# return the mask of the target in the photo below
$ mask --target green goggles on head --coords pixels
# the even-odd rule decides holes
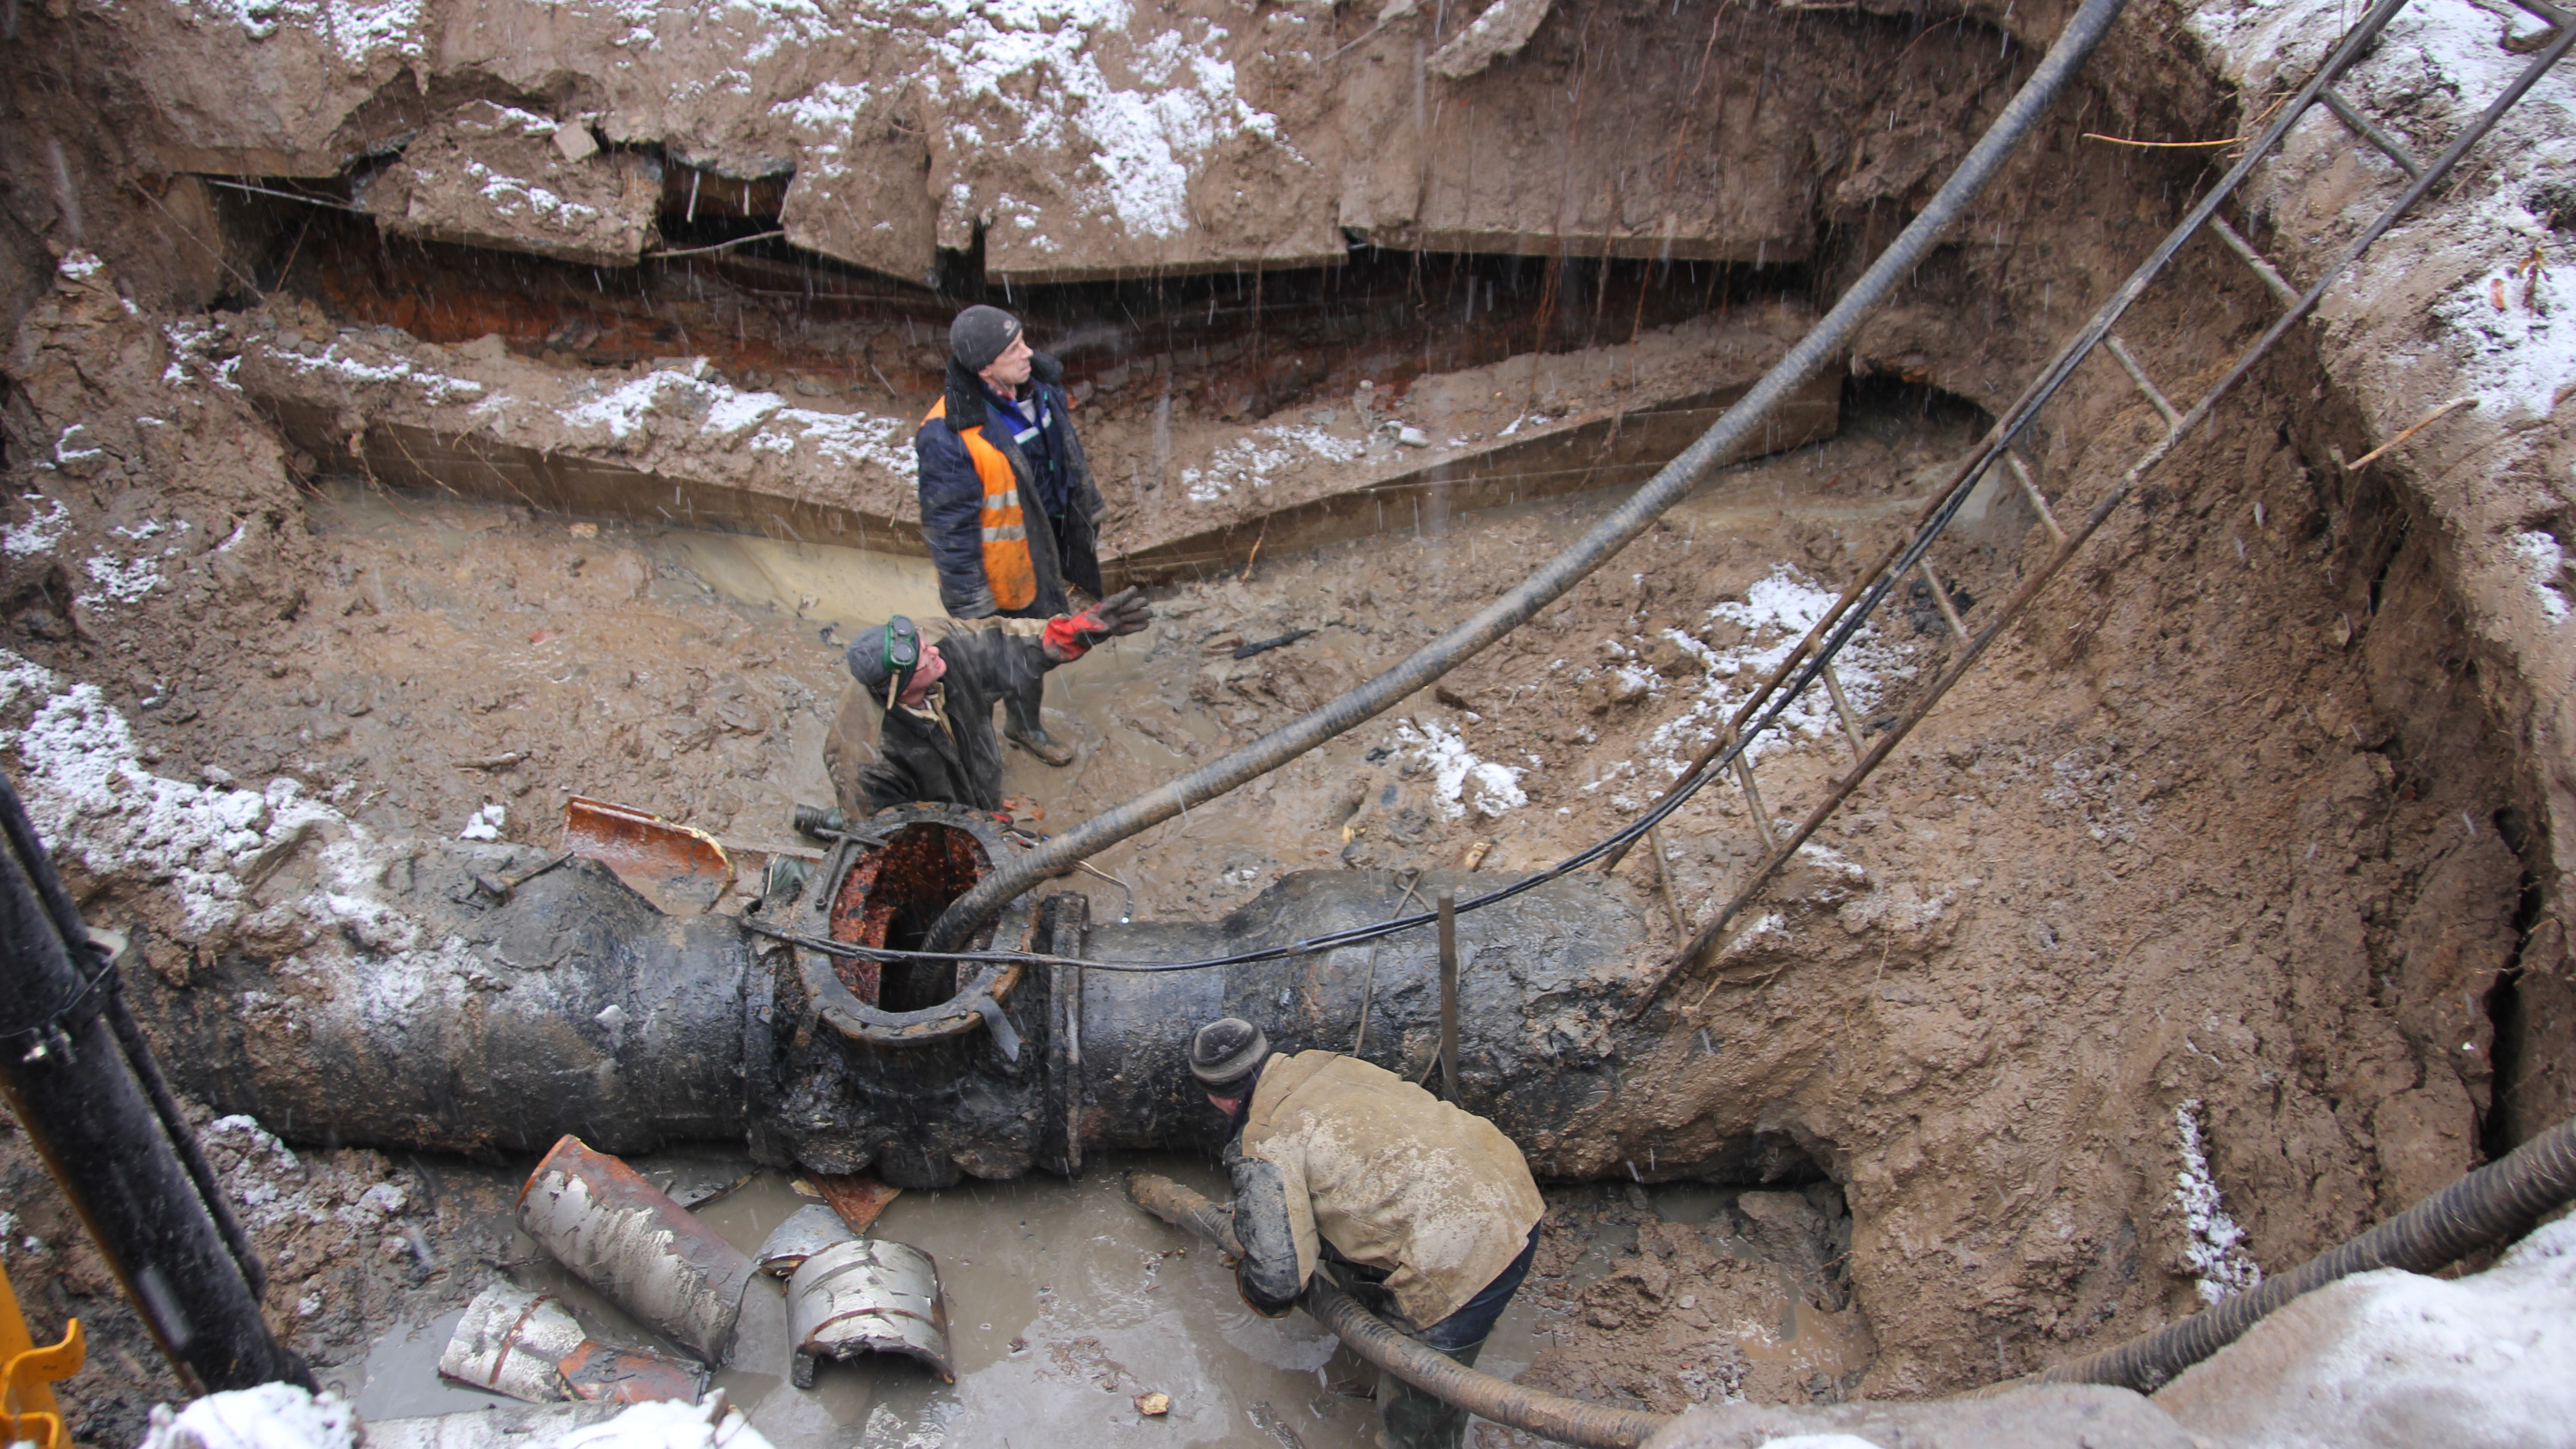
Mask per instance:
[[[922,644],[917,626],[906,616],[896,615],[883,628],[884,660],[889,676],[889,704],[901,696],[907,688],[921,661]]]

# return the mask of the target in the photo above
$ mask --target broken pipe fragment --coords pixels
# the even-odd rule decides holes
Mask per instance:
[[[530,1176],[519,1198],[520,1226],[563,1265],[625,1311],[712,1364],[722,1364],[732,1340],[745,1289],[756,1271],[753,1261],[616,1157],[596,1152],[572,1135],[562,1137]]]
[[[780,1277],[792,1275],[806,1260],[827,1247],[855,1240],[857,1236],[832,1206],[820,1202],[802,1208],[787,1217],[767,1237],[754,1257],[761,1271]]]
[[[578,1400],[619,1403],[665,1400],[694,1401],[705,1388],[706,1374],[702,1369],[659,1354],[611,1347],[589,1340],[569,1310],[553,1296],[495,1282],[472,1300],[438,1362],[441,1377],[532,1403]]]
[[[813,1387],[818,1357],[847,1358],[862,1352],[896,1353],[915,1358],[952,1384],[956,1378],[949,1354],[947,1320],[934,1259],[914,1247],[884,1240],[838,1242],[813,1254],[795,1272],[787,1288],[790,1340],[795,1345],[790,1379],[797,1388]]]

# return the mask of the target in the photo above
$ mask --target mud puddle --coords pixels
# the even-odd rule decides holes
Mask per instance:
[[[782,1283],[763,1276],[747,1295],[732,1360],[714,1379],[780,1449],[1069,1443],[1263,1444],[1358,1449],[1375,1442],[1374,1372],[1304,1314],[1265,1320],[1244,1307],[1219,1257],[1134,1208],[1120,1186],[1124,1170],[1161,1172],[1213,1196],[1227,1191],[1221,1171],[1200,1158],[1138,1154],[1106,1163],[1074,1183],[1043,1176],[898,1196],[871,1232],[924,1249],[939,1262],[959,1380],[951,1387],[910,1361],[880,1357],[821,1365],[813,1391],[791,1386]],[[1640,1260],[1640,1225],[1725,1222],[1733,1191],[1689,1184],[1658,1187],[1600,1211],[1597,1188],[1552,1190],[1551,1232],[1561,1239],[1497,1326],[1478,1366],[1513,1378],[1575,1331],[1584,1292]],[[435,1364],[463,1311],[397,1321],[356,1361],[324,1375],[370,1420],[478,1410],[508,1401],[438,1379]],[[633,1164],[683,1199],[718,1190],[693,1210],[732,1244],[753,1252],[784,1217],[818,1200],[799,1191],[795,1174],[754,1168],[735,1156],[663,1154]],[[1800,1313],[1794,1301],[1784,1320],[1721,1324],[1749,1361],[1790,1364],[1801,1383],[1821,1371],[1837,1379],[1853,1367],[1852,1314]],[[512,1280],[558,1294],[601,1339],[672,1348],[574,1279],[501,1215],[491,1225]],[[451,1167],[442,1174],[486,1177],[502,1203],[518,1177],[503,1169]],[[1136,1411],[1136,1395],[1168,1393],[1170,1414],[1148,1421]]]
[[[949,1387],[911,1362],[880,1358],[821,1366],[812,1392],[788,1384],[784,1296],[778,1279],[756,1279],[746,1300],[733,1362],[714,1379],[780,1449],[840,1446],[1279,1442],[1320,1448],[1373,1443],[1374,1405],[1347,1395],[1374,1375],[1305,1316],[1265,1321],[1243,1305],[1217,1256],[1131,1206],[1119,1186],[1122,1168],[1164,1172],[1211,1193],[1225,1190],[1220,1172],[1195,1158],[1126,1158],[1071,1183],[1043,1176],[900,1196],[878,1221],[873,1234],[913,1244],[939,1261],[959,1382]],[[471,1411],[505,1401],[437,1379],[436,1362],[462,1310],[395,1325],[335,1377],[367,1419]],[[816,1201],[797,1192],[792,1174],[765,1171],[696,1211],[731,1243],[751,1252],[785,1216]],[[511,1277],[561,1295],[596,1335],[653,1344],[656,1338],[564,1272],[512,1229]],[[1143,1422],[1132,1400],[1150,1390],[1171,1396],[1169,1415]],[[650,1176],[667,1159],[637,1158]]]

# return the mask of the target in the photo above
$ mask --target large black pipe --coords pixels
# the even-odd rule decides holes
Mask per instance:
[[[2125,0],[2084,0],[2038,67],[1934,197],[1810,333],[1695,441],[1580,539],[1484,608],[1427,644],[1399,664],[1266,736],[1066,831],[989,876],[948,908],[927,936],[930,950],[954,949],[1001,907],[1062,870],[1202,802],[1223,795],[1398,704],[1531,618],[1605,563],[1699,485],[1763,425],[1769,413],[1817,375],[1838,355],[1861,322],[1914,270],[1989,183],[2082,67],[2124,8]]]
[[[314,1388],[307,1366],[276,1342],[260,1313],[259,1292],[264,1275],[216,1193],[215,1185],[140,1036],[124,1013],[113,964],[91,941],[9,782],[0,784],[0,951],[0,1089],[159,1344],[193,1388],[208,1392],[283,1380]]]
[[[1363,995],[1371,999],[1367,1058],[1416,1080],[1432,1069],[1440,1040],[1438,949],[1428,929],[1327,952],[1182,972],[1119,972],[1107,963],[1228,956],[1383,917],[1406,897],[1393,872],[1293,873],[1220,920],[1091,924],[1080,895],[1010,911],[994,947],[1104,964],[1027,961],[991,976],[1010,1051],[968,982],[866,978],[718,916],[667,918],[595,862],[580,861],[526,881],[505,904],[475,894],[469,872],[498,865],[457,845],[423,852],[390,876],[388,910],[416,922],[417,947],[354,952],[328,972],[279,973],[239,950],[187,988],[137,972],[135,1001],[188,1093],[297,1141],[459,1151],[543,1151],[566,1132],[620,1154],[686,1141],[743,1141],[762,1160],[828,1172],[870,1171],[906,1188],[1078,1168],[1097,1151],[1216,1146],[1224,1124],[1190,1088],[1185,1047],[1198,1024],[1229,1013],[1260,1021],[1282,1049],[1352,1050]],[[1656,1119],[1631,1077],[1661,1038],[1617,1019],[1645,923],[1622,888],[1589,875],[1560,879],[1458,922],[1460,1102],[1503,1127],[1553,1177],[1638,1169],[1648,1177],[1800,1178],[1817,1169],[1787,1138]],[[970,812],[911,809],[869,823],[899,847],[851,871],[891,917],[928,921],[963,883],[899,866],[1017,849]],[[749,920],[799,936],[822,935],[835,893],[826,870],[800,899],[771,899]],[[1464,881],[1418,881],[1428,894]]]

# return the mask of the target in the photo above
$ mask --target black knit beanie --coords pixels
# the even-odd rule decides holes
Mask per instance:
[[[1222,1097],[1233,1097],[1257,1072],[1271,1051],[1262,1029],[1240,1018],[1227,1017],[1203,1026],[1193,1037],[1189,1057],[1191,1073],[1209,1092]]]
[[[952,357],[970,372],[979,372],[993,363],[1021,333],[1022,325],[1018,319],[1002,309],[980,304],[965,309],[953,320],[950,335]]]

